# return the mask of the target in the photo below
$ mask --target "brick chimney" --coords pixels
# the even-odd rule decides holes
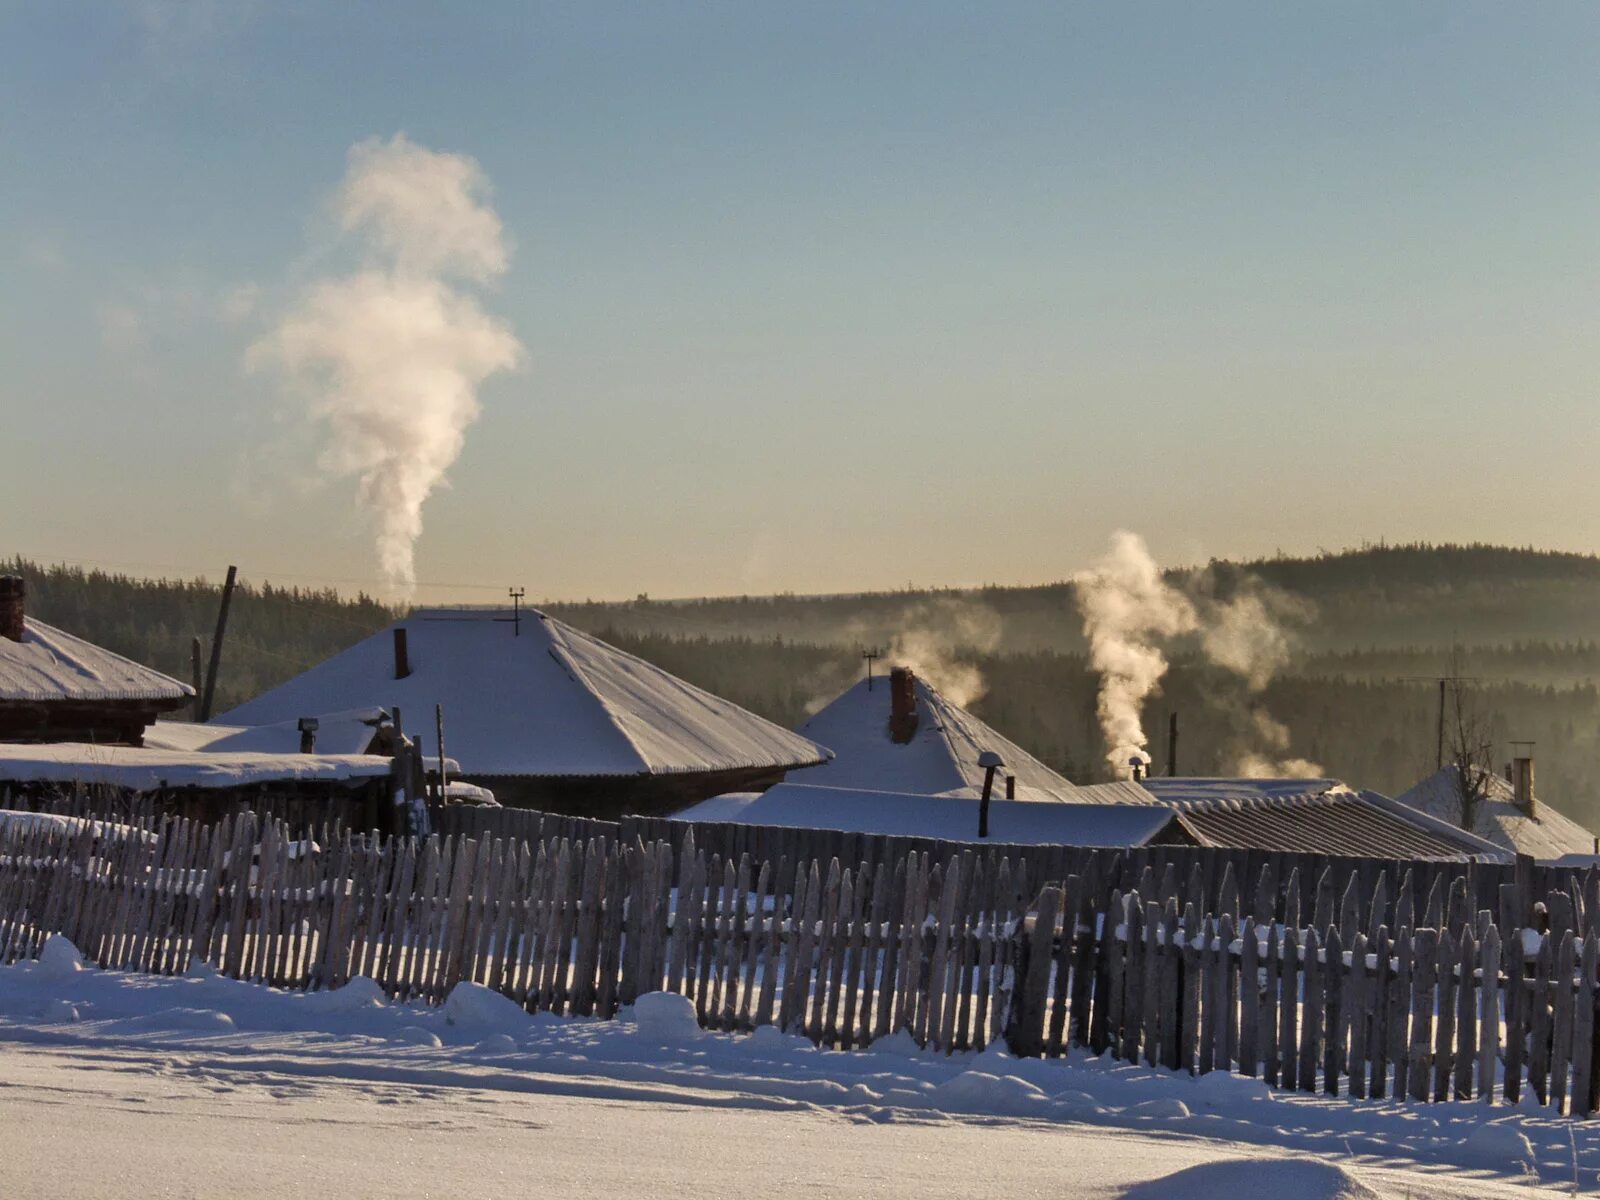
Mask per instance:
[[[1515,806],[1529,817],[1535,816],[1534,779],[1534,759],[1529,755],[1514,758],[1512,764],[1512,782]]]
[[[15,575],[0,576],[0,636],[18,643],[23,641],[25,610],[25,582],[22,577]]]
[[[895,666],[890,673],[890,686],[891,708],[889,727],[891,740],[897,744],[908,744],[917,732],[918,722],[915,691],[915,676],[909,668]]]

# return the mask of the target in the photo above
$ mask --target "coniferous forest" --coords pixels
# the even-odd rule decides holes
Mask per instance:
[[[1271,588],[1290,649],[1288,661],[1254,694],[1180,642],[1169,675],[1145,715],[1158,770],[1165,766],[1168,713],[1180,714],[1179,771],[1184,774],[1231,773],[1247,750],[1260,750],[1260,714],[1287,728],[1279,757],[1310,760],[1350,784],[1395,794],[1435,768],[1439,676],[1454,673],[1505,759],[1512,739],[1534,741],[1540,797],[1593,827],[1600,819],[1600,557],[1492,546],[1380,545],[1310,557],[1220,562],[1168,574],[1174,585],[1226,590],[1244,583]],[[973,712],[1076,781],[1106,777],[1095,713],[1095,691],[1070,582],[1046,585],[813,597],[797,595],[549,604],[545,610],[784,725],[794,725],[861,675],[863,648],[886,650],[880,669],[913,637],[922,653],[935,644],[946,666],[974,686]],[[219,596],[216,584],[199,581],[151,581],[12,560],[0,568],[27,576],[32,614],[187,681],[194,636],[208,648]],[[384,626],[398,611],[370,597],[273,586],[246,574],[232,607],[216,707],[219,713]]]

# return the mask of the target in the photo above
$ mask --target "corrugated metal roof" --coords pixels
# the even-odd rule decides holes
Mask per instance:
[[[1411,820],[1397,808],[1378,803],[1378,798],[1346,790],[1336,792],[1214,800],[1190,800],[1173,804],[1185,824],[1205,845],[1224,848],[1404,859],[1457,859],[1494,854],[1493,848],[1459,831],[1450,831],[1436,823]]]
[[[442,706],[447,748],[470,776],[625,777],[803,766],[824,761],[829,753],[808,740],[578,630],[533,610],[524,610],[516,624],[509,610],[422,609],[398,624],[406,629],[411,675],[394,679],[393,628],[384,630],[217,719],[220,723],[255,726],[294,721],[301,716],[373,705],[403,712],[411,729],[429,729],[436,704]]]
[[[192,687],[29,616],[24,622],[23,641],[0,638],[0,700],[39,703],[127,701],[182,701],[194,695]]]

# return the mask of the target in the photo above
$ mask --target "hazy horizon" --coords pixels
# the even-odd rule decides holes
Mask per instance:
[[[0,51],[4,156],[0,399],[15,453],[0,484],[11,553],[183,574],[239,563],[248,576],[372,588],[382,579],[372,517],[356,501],[363,446],[331,448],[330,415],[301,396],[305,373],[367,346],[364,325],[335,346],[285,342],[319,286],[391,254],[383,268],[410,286],[418,237],[368,227],[351,149],[396,138],[461,171],[496,228],[471,230],[423,283],[474,306],[451,334],[504,333],[460,372],[482,409],[420,514],[416,601],[495,599],[513,584],[542,599],[848,592],[1057,581],[1096,559],[1114,529],[1138,530],[1165,565],[1411,539],[1599,548],[1595,470],[1600,163],[1600,12],[1588,6],[1288,9],[1267,5],[730,9],[391,5],[382,10],[147,2],[13,7]],[[370,426],[382,373],[352,423]]]

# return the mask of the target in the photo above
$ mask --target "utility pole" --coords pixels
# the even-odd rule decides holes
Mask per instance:
[[[200,722],[208,721],[212,714],[215,691],[220,664],[222,649],[231,602],[237,580],[237,566],[229,565],[221,597],[217,623],[212,643],[209,667],[200,714]]]
[[[868,690],[872,691],[873,675],[873,662],[883,656],[883,650],[876,648],[862,648],[861,657],[866,661],[866,678]]]
[[[508,593],[513,605],[513,614],[514,636],[520,636],[520,601],[526,595],[525,588],[510,588]]]
[[[1168,754],[1167,773],[1169,777],[1177,777],[1179,726],[1179,715],[1175,709],[1169,715],[1168,746]]]
[[[447,780],[442,705],[436,704],[435,708],[437,748],[438,754],[438,796],[440,804],[444,803]]]
[[[203,703],[204,675],[201,638],[195,634],[191,640],[191,670],[194,695],[192,707],[192,714],[196,721],[204,720],[199,714]]]

